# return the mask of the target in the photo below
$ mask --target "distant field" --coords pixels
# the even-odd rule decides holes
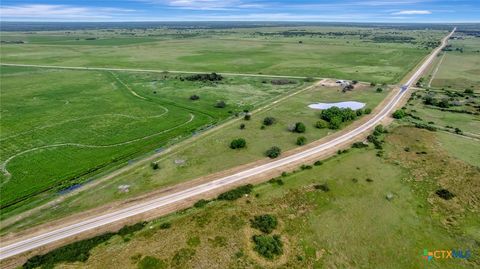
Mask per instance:
[[[435,76],[432,82],[432,87],[444,88],[448,88],[461,90],[468,89],[472,89],[479,93],[480,91],[480,38],[478,37],[460,35],[460,37],[465,39],[454,40],[450,40],[449,43],[451,45],[452,51],[445,51],[446,55]],[[462,51],[458,51],[457,49],[462,49]]]
[[[251,109],[270,99],[303,85],[303,82],[281,86],[275,86],[270,83],[262,83],[261,79],[227,78],[218,83],[193,82],[180,80],[181,75],[172,76],[165,74],[142,75],[141,78],[131,74],[90,71],[78,71],[8,67],[2,67],[2,83],[1,160],[4,170],[1,177],[1,203],[3,207],[51,189],[55,190],[81,182],[92,176],[143,154],[163,147],[204,128],[219,122],[244,109]],[[222,99],[228,105],[224,108],[217,108],[213,106]],[[188,98],[194,94],[200,95],[200,100],[193,101]]]
[[[235,201],[211,201],[201,209],[193,207],[147,223],[136,231],[99,239],[97,244],[78,243],[88,250],[83,253],[89,258],[84,262],[71,262],[61,255],[51,255],[45,262],[65,266],[96,268],[118,267],[127,268],[151,268],[151,263],[158,268],[393,268],[476,268],[480,263],[479,257],[472,252],[470,260],[456,259],[438,259],[427,262],[423,256],[424,249],[475,249],[480,238],[478,232],[479,219],[475,214],[480,206],[473,202],[480,188],[476,179],[479,175],[478,169],[459,161],[437,146],[435,133],[413,128],[401,127],[393,130],[386,136],[385,157],[378,157],[371,145],[368,149],[355,149],[326,161],[320,165],[278,178],[271,183],[265,183],[255,187],[252,193]],[[271,234],[279,235],[283,243],[281,255],[270,260],[262,257],[253,250],[252,236],[262,234],[258,229],[252,228],[250,222],[254,217],[263,214],[271,214],[278,220],[278,224]],[[457,195],[453,200],[443,200],[434,193],[440,188],[446,188]],[[327,192],[317,186],[328,186]],[[404,147],[410,147],[412,152],[405,152]],[[421,150],[427,154],[415,154]],[[392,200],[385,199],[389,193]],[[72,260],[80,260],[73,255]]]
[[[22,226],[71,213],[75,211],[95,207],[119,199],[124,199],[157,189],[175,184],[265,158],[265,151],[272,146],[279,146],[283,152],[298,147],[295,143],[299,136],[305,136],[307,143],[314,141],[334,132],[335,130],[314,128],[314,124],[319,120],[319,111],[308,108],[309,103],[318,102],[357,101],[366,103],[368,108],[374,108],[382,101],[389,92],[388,88],[380,94],[375,91],[376,87],[364,86],[358,86],[358,89],[343,94],[339,87],[325,87],[319,86],[291,97],[268,109],[252,115],[251,120],[240,120],[206,136],[200,137],[194,142],[185,144],[155,160],[159,165],[160,169],[154,170],[147,164],[131,170],[101,184],[102,192],[95,191],[100,186],[82,192],[68,199],[53,210],[47,209],[41,211],[18,224]],[[244,138],[247,143],[246,149],[234,150],[229,148],[230,142],[236,138]],[[303,122],[306,126],[306,132],[301,134],[289,132],[287,127],[296,122]],[[261,130],[262,123],[265,117],[272,117],[276,118],[276,123]],[[121,193],[118,188],[121,184],[130,186],[128,193]],[[139,94],[148,93],[139,86]],[[240,129],[240,124],[245,124],[245,129]],[[139,81],[143,80],[138,77]]]
[[[2,44],[2,62],[9,63],[40,64],[75,66],[145,68],[168,70],[214,72],[227,72],[325,77],[351,79],[381,83],[396,83],[428,53],[426,46],[432,48],[445,32],[441,31],[407,31],[395,30],[394,34],[387,29],[381,29],[337,27],[307,27],[300,29],[274,27],[270,28],[237,29],[226,31],[206,31],[180,32],[171,30],[146,32],[137,31],[116,33],[101,31],[75,32],[68,34],[56,32],[40,32],[32,34],[12,33],[2,33],[2,39],[9,41],[24,41],[24,44]]]

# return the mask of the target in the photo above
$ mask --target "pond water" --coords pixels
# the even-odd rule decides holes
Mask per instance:
[[[366,104],[364,103],[353,101],[344,101],[346,102],[328,103],[317,103],[309,105],[310,108],[315,109],[327,109],[333,107],[346,108],[350,108],[353,110],[355,110],[363,108]]]

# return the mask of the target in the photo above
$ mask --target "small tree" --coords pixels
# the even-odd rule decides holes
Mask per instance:
[[[266,156],[267,156],[273,159],[273,158],[277,158],[281,153],[281,149],[279,147],[275,146],[272,147],[265,152]]]
[[[243,129],[241,130],[245,129],[245,124],[241,123],[243,124],[240,124],[240,129]]]
[[[215,105],[216,108],[224,108],[226,107],[226,103],[223,101],[218,101]]]
[[[379,93],[383,92],[383,89],[382,88],[378,88],[377,87],[376,92]]]
[[[405,112],[403,110],[399,109],[400,110],[397,110],[392,114],[393,118],[397,119],[401,119],[406,116]]]
[[[329,128],[332,129],[339,129],[341,125],[342,121],[343,120],[339,117],[334,117],[330,120],[329,124]]]
[[[277,226],[278,222],[276,217],[269,214],[264,214],[266,215],[261,215],[255,216],[253,220],[250,220],[251,226],[251,227],[259,230],[265,233],[271,233]]]
[[[247,113],[246,115],[245,113],[244,120],[248,120],[247,121],[251,119],[251,114]]]
[[[252,237],[252,239],[255,244],[254,250],[260,254],[262,256],[268,259],[272,259],[276,256],[281,255],[283,252],[283,244],[279,235],[272,235],[274,236],[266,235],[256,235]]]
[[[323,120],[320,120],[315,123],[315,127],[319,129],[323,129],[328,127],[328,123],[327,122]]]
[[[369,108],[365,108],[367,109],[364,109],[364,113],[367,114],[369,114],[373,111]]]
[[[233,149],[240,149],[246,147],[246,143],[245,139],[241,138],[237,138],[237,139],[232,140],[230,144],[230,148]]]
[[[300,133],[304,133],[306,130],[306,126],[301,122],[297,122],[296,124],[295,122],[295,127],[294,132]]]
[[[297,145],[302,146],[300,145],[305,145],[306,143],[306,138],[303,136],[301,136],[297,138],[296,143]]]
[[[275,123],[276,121],[276,119],[272,117],[266,117],[265,119],[264,117],[263,123],[264,125],[269,126]]]
[[[153,170],[155,170],[159,169],[159,164],[156,162],[152,162],[150,165]]]

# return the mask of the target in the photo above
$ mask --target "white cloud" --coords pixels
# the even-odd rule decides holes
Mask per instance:
[[[403,10],[396,12],[390,14],[395,15],[425,15],[432,14],[432,12],[428,10]]]
[[[109,19],[133,12],[134,10],[116,8],[102,7],[95,8],[64,5],[34,4],[25,4],[27,5],[7,6],[0,6],[0,15],[2,19],[39,19],[62,20],[76,20]]]

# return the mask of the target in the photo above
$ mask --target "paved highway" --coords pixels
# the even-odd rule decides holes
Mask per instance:
[[[443,39],[441,45],[432,52],[406,83],[402,86],[400,91],[382,108],[380,112],[373,117],[364,124],[353,130],[327,142],[299,153],[282,158],[257,167],[251,168],[235,174],[228,176],[206,183],[169,195],[158,198],[110,213],[99,216],[41,234],[0,248],[0,260],[67,238],[74,236],[78,234],[146,212],[151,210],[156,209],[214,190],[218,188],[227,186],[232,184],[268,171],[288,165],[338,146],[346,142],[353,141],[358,136],[376,126],[381,120],[390,115],[395,107],[407,92],[409,88],[422,74],[428,67],[440,51],[445,45],[450,36],[455,32],[456,28]]]

